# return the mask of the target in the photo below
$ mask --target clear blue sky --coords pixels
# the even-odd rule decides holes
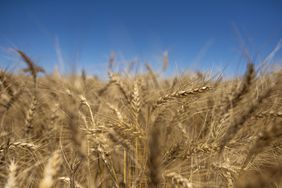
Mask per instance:
[[[141,63],[147,61],[157,67],[161,64],[161,58],[164,51],[168,51],[171,70],[177,69],[181,71],[188,68],[205,69],[229,66],[229,71],[237,70],[239,66],[243,66],[242,51],[240,47],[240,37],[249,49],[252,56],[258,61],[266,56],[275,47],[282,35],[282,1],[275,1],[271,0],[259,1],[243,0],[245,1],[218,0],[208,1],[200,0],[196,1],[182,0],[141,0],[86,1],[58,0],[0,0],[0,66],[13,66],[14,60],[7,52],[7,48],[20,48],[33,58],[36,62],[50,71],[61,60],[65,62],[64,69],[75,63],[77,68],[84,68],[90,73],[103,74],[106,70],[108,58],[112,51],[116,52],[119,63],[120,62],[137,58]],[[276,56],[276,60],[282,59],[281,51]]]

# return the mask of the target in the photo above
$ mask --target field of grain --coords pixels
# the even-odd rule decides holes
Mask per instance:
[[[18,54],[22,59],[26,66],[22,73],[0,70],[0,81],[0,187],[10,188],[25,187],[51,188],[107,187],[150,187],[166,187],[207,188],[232,187],[239,188],[282,187],[282,70],[264,71],[263,66],[255,66],[250,60],[244,75],[233,79],[222,79],[220,75],[210,75],[203,73],[190,74],[169,78],[163,78],[148,65],[145,73],[139,74],[117,73],[109,70],[109,79],[105,81],[85,74],[73,75],[48,74],[23,52],[18,50]]]

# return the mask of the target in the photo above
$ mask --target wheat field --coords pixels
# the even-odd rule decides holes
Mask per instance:
[[[149,188],[157,187],[216,188],[222,187],[231,188],[277,188],[282,186],[282,70],[266,71],[250,61],[247,65],[245,74],[232,79],[224,79],[219,75],[209,75],[201,72],[168,78],[162,77],[148,65],[146,73],[131,74],[109,70],[108,80],[102,80],[85,74],[73,75],[48,74],[23,52],[16,50],[26,67],[21,74],[1,69],[0,76],[0,164],[0,187],[10,188],[25,187],[51,188],[114,187],[122,188],[126,187]],[[164,61],[164,67],[169,62]]]

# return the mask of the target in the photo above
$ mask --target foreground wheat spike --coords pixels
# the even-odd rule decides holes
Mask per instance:
[[[55,151],[49,159],[47,164],[45,167],[43,175],[43,179],[40,181],[39,188],[50,188],[54,185],[55,181],[55,177],[56,177],[61,167],[62,163],[62,159],[61,155],[59,151]]]
[[[159,106],[175,98],[182,98],[192,95],[202,93],[211,89],[211,87],[207,86],[203,86],[205,87],[196,88],[189,90],[177,91],[159,98],[156,103],[154,107],[155,109],[158,105]]]
[[[37,150],[38,148],[38,146],[32,143],[22,142],[13,142],[9,144],[10,149],[11,148],[15,148],[17,149],[19,148],[33,150]]]
[[[95,125],[93,113],[90,105],[84,96],[81,95],[80,98],[80,102],[82,105],[86,105],[89,111],[91,119],[92,126],[94,126]]]
[[[187,152],[185,156],[185,157],[189,158],[190,157],[193,155],[201,153],[215,153],[220,150],[220,149],[219,145],[215,144],[211,144],[203,143],[204,144],[200,144],[196,146],[191,145],[190,149],[189,147]]]
[[[26,131],[27,132],[29,133],[33,128],[32,122],[34,118],[34,114],[36,110],[37,102],[38,104],[36,97],[34,96],[33,95],[32,102],[28,111],[26,115],[25,123],[25,127]]]
[[[38,149],[39,147],[36,145],[32,143],[22,142],[11,142],[13,143],[9,143],[0,145],[0,152],[2,152],[6,149],[4,148],[8,149],[12,149],[16,150],[20,149],[27,150],[32,150],[34,151]]]
[[[276,111],[268,111],[266,112],[262,112],[256,115],[255,118],[263,118],[272,117],[273,118],[282,117],[282,111],[274,112]]]
[[[37,73],[39,72],[43,72],[44,74],[45,70],[43,68],[34,64],[30,57],[27,56],[24,52],[20,50],[16,50],[17,52],[22,58],[27,65],[28,67],[28,68],[23,70],[26,72],[30,72],[33,78],[34,83],[36,84],[37,77]]]
[[[12,161],[9,166],[9,174],[7,182],[5,186],[5,188],[14,188],[18,187],[17,184],[17,178],[16,176],[17,166],[14,161]]]
[[[138,115],[140,111],[141,100],[140,97],[140,86],[139,86],[140,84],[138,80],[134,82],[133,92],[132,96],[132,100],[131,105],[134,112],[134,117],[137,125],[138,121]]]

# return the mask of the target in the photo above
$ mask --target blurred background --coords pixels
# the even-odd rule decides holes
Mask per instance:
[[[253,59],[255,63],[260,63],[266,59],[275,64],[281,64],[282,54],[279,41],[282,36],[282,1],[268,0],[245,1],[217,0],[212,1],[204,0],[195,1],[175,0],[146,0],[125,0],[115,1],[105,0],[101,1],[95,0],[91,1],[81,0],[48,0],[44,1],[32,0],[0,0],[0,67],[13,70],[21,65],[19,57],[14,54],[12,49],[21,49],[26,53],[38,64],[51,73],[56,66],[63,74],[71,71],[85,69],[86,73],[106,77],[109,59],[114,57],[115,61],[114,69],[121,72],[130,62],[134,62],[136,70],[142,71],[144,63],[149,63],[155,70],[159,70],[162,65],[164,56],[169,58],[169,66],[165,75],[180,74],[184,72],[197,70],[204,71],[224,71],[225,75],[231,76],[239,73],[244,70],[246,62],[246,54]]]

